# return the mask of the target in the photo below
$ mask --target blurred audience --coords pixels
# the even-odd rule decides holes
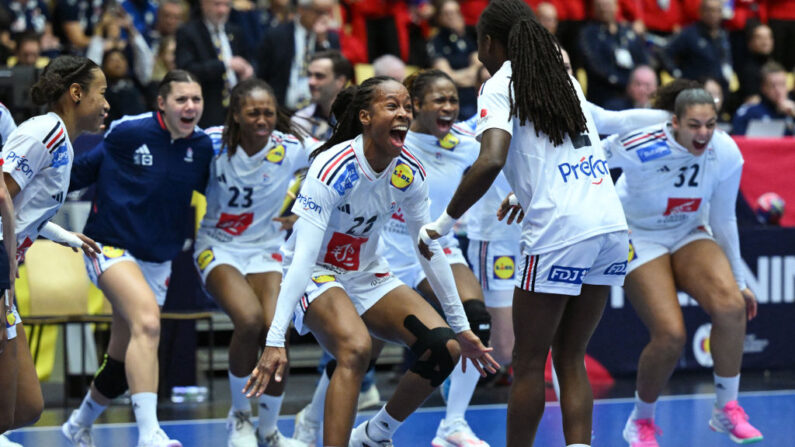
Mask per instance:
[[[639,65],[631,73],[627,85],[626,92],[623,96],[614,98],[608,101],[605,105],[605,109],[616,110],[622,110],[634,108],[647,108],[651,107],[651,100],[656,92],[659,85],[657,76],[653,69],[647,65]]]
[[[774,48],[773,59],[783,64],[784,68],[788,71],[795,69],[795,51],[793,51],[793,44],[795,44],[795,0],[760,0],[760,4],[764,17],[772,30],[775,41],[781,43]]]
[[[107,88],[105,97],[111,107],[105,120],[106,128],[112,122],[126,115],[136,115],[148,111],[142,94],[129,74],[129,64],[124,52],[120,49],[114,48],[105,52],[101,65],[107,80]]]
[[[402,60],[395,56],[390,54],[382,55],[374,61],[372,65],[375,76],[388,76],[401,82],[404,80],[407,75],[406,70],[406,65]]]
[[[545,1],[538,4],[535,9],[536,15],[540,24],[546,28],[551,34],[556,35],[558,26],[558,16],[557,9],[554,4]]]
[[[784,135],[793,136],[793,117],[795,117],[795,103],[789,96],[787,89],[787,73],[783,66],[775,62],[769,62],[761,68],[761,98],[758,103],[746,104],[738,109],[732,123],[733,125],[732,133],[736,135],[746,135],[749,125],[755,120],[762,121],[781,120],[784,124]]]
[[[319,140],[329,140],[336,120],[331,116],[331,106],[340,91],[344,89],[348,83],[352,82],[354,77],[353,68],[349,61],[337,50],[329,50],[316,53],[311,59],[308,68],[310,94],[312,102],[306,107],[296,112],[292,118],[293,122],[306,131],[306,133]]]
[[[737,72],[739,83],[739,88],[738,95],[741,102],[758,102],[761,82],[761,68],[767,63],[773,60],[772,55],[774,48],[774,43],[772,31],[767,25],[762,24],[758,24],[748,29],[747,54],[743,60],[743,64],[737,68]]]
[[[43,69],[49,61],[49,59],[41,56],[41,45],[40,40],[36,34],[31,32],[23,34],[17,37],[16,42],[16,48],[13,57],[9,58],[7,62],[7,66],[33,66],[39,69]]]

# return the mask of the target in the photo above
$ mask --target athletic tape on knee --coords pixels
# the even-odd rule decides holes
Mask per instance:
[[[488,346],[490,340],[491,330],[491,316],[488,312],[485,305],[482,301],[473,298],[472,300],[464,301],[463,306],[472,331],[479,337],[484,346]]]
[[[404,321],[404,325],[410,332],[416,336],[417,340],[410,348],[417,359],[409,369],[424,378],[428,379],[433,387],[438,387],[453,370],[455,363],[447,347],[447,342],[455,337],[453,330],[448,327],[439,327],[431,330],[426,326],[414,315],[408,315]],[[427,351],[431,352],[426,360],[421,359]]]
[[[109,399],[113,399],[123,394],[127,391],[128,387],[125,368],[125,363],[114,359],[105,354],[103,361],[94,377],[94,386],[103,396]]]

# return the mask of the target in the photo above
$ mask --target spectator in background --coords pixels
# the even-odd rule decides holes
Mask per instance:
[[[795,117],[795,103],[789,98],[786,83],[787,73],[783,66],[775,62],[769,62],[762,67],[761,72],[762,81],[761,86],[761,99],[759,103],[753,104],[746,104],[738,109],[732,123],[733,124],[732,135],[746,135],[751,120],[767,121],[772,120],[782,120],[786,122],[784,135],[793,136],[793,117]]]
[[[10,37],[15,40],[22,34],[33,32],[38,35],[43,34],[47,29],[51,28],[50,21],[51,19],[47,3],[43,0],[5,0],[4,2],[9,14],[10,24],[9,29],[11,34]]]
[[[133,61],[132,70],[140,85],[147,85],[151,76],[153,55],[145,40],[137,30],[133,24],[132,18],[118,5],[113,5],[104,12],[101,20],[94,28],[94,33],[86,50],[86,56],[98,65],[103,63],[105,53],[113,49],[122,50],[128,61],[131,56]]]
[[[722,88],[719,82],[712,78],[706,78],[703,82],[703,87],[715,100],[715,104],[718,115],[718,124],[721,129],[729,132],[731,127],[730,123],[731,119],[731,115],[724,109],[724,96]]]
[[[406,66],[404,62],[397,57],[390,54],[379,56],[372,64],[375,76],[388,76],[402,83],[406,76]]]
[[[107,115],[105,121],[106,128],[110,127],[110,123],[126,115],[136,115],[147,111],[141,92],[136,86],[133,80],[129,75],[129,65],[124,51],[115,48],[105,52],[102,61],[102,69],[106,76],[108,85],[105,96],[110,106],[110,110]]]
[[[739,99],[742,103],[751,102],[758,102],[759,98],[761,82],[761,68],[767,63],[772,61],[772,55],[774,48],[774,43],[772,31],[767,25],[762,24],[758,24],[748,30],[747,48],[748,46],[747,56],[738,68],[737,72],[739,80],[739,89],[738,93]]]
[[[241,55],[243,37],[236,27],[227,23],[230,11],[230,0],[200,0],[202,16],[193,19],[181,26],[177,32],[175,61],[178,68],[186,70],[197,77],[201,86],[205,105],[199,126],[203,128],[223,124],[229,103],[231,89],[237,82],[253,75],[253,68]]]
[[[175,38],[177,31],[185,21],[187,16],[186,7],[182,0],[161,0],[157,14],[157,19],[154,32],[154,36],[152,44],[152,49],[154,53],[159,53],[158,48],[162,40],[169,36]]]
[[[43,69],[49,61],[49,59],[41,56],[41,45],[38,36],[34,33],[26,33],[18,37],[16,43],[15,56],[8,61],[7,66],[35,66],[36,68]]]
[[[122,8],[130,15],[134,26],[137,30],[144,38],[150,46],[155,38],[155,27],[158,11],[158,5],[152,0],[124,0],[121,4]]]
[[[549,31],[552,35],[556,35],[558,26],[558,14],[557,9],[554,4],[547,2],[541,2],[536,6],[535,11],[538,20],[541,25]]]
[[[432,67],[440,70],[450,76],[457,87],[459,99],[459,112],[458,121],[467,119],[474,114],[477,108],[477,100],[475,88],[477,72],[481,65],[477,57],[477,42],[468,37],[466,30],[466,26],[457,0],[439,0],[435,3],[436,11],[434,19],[439,31],[427,44],[427,50]]]
[[[656,92],[659,85],[656,73],[648,65],[639,65],[631,72],[627,86],[625,95],[610,100],[605,104],[605,108],[611,110],[623,110],[635,108],[647,108],[651,107],[651,100]]]
[[[246,37],[243,43],[243,55],[247,60],[252,61],[256,60],[258,47],[264,37],[265,33],[269,28],[274,27],[289,20],[289,8],[285,11],[285,7],[289,7],[289,1],[279,0],[275,2],[271,2],[270,9],[259,8],[256,0],[235,0],[232,4],[232,9],[230,13],[229,22],[236,25],[242,31],[242,35]]]
[[[61,40],[65,52],[70,53],[84,54],[90,42],[91,38],[95,33],[95,28],[101,20],[104,12],[103,0],[61,0],[56,2],[53,17],[53,24],[54,34]],[[115,3],[109,3],[114,9],[119,5]]]
[[[648,63],[648,58],[641,39],[632,29],[617,22],[617,0],[593,0],[593,11],[594,21],[583,28],[580,37],[580,49],[582,53],[585,69],[588,76],[588,99],[595,104],[603,106],[609,101],[622,96],[625,92],[631,71],[637,65]]]
[[[296,112],[292,119],[293,123],[303,129],[306,133],[319,140],[326,141],[330,138],[336,121],[331,115],[331,106],[340,91],[345,88],[348,83],[353,81],[353,68],[349,61],[337,50],[330,50],[317,53],[312,57],[308,67],[309,85],[312,102],[306,107]]]
[[[768,0],[761,3],[762,11],[773,33],[774,40],[780,44],[774,48],[773,59],[780,62],[787,71],[791,71],[795,66],[795,52],[791,46],[795,41],[795,0]]]
[[[156,87],[169,71],[176,69],[175,55],[176,49],[176,41],[174,36],[166,36],[160,40],[159,46],[155,58],[150,83],[155,84],[155,91]]]
[[[634,24],[642,23],[646,33],[650,33],[654,36],[659,37],[666,37],[679,32],[684,21],[683,0],[620,0],[620,16],[625,20]]]
[[[313,54],[319,50],[340,49],[339,34],[331,28],[335,25],[332,20],[333,8],[337,6],[336,0],[299,0],[295,20],[280,25],[267,31],[258,51],[257,62],[257,76],[264,80],[273,88],[278,103],[292,110],[300,109],[309,104],[310,99],[308,65]]]
[[[727,33],[722,27],[722,0],[702,0],[700,7],[700,21],[684,28],[681,33],[669,43],[665,51],[670,72],[675,77],[683,77],[689,79],[701,79],[707,77],[711,77],[720,81],[725,95],[728,91],[728,85],[733,73],[731,51]]]

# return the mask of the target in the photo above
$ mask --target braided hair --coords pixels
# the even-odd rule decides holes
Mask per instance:
[[[46,66],[38,80],[31,88],[30,92],[33,103],[37,105],[52,105],[57,102],[72,84],[77,84],[84,90],[88,90],[90,83],[94,78],[93,69],[101,69],[97,64],[85,57],[67,55],[57,57]]]
[[[264,81],[258,78],[250,78],[236,84],[230,93],[230,103],[226,118],[222,135],[222,143],[230,157],[234,154],[241,141],[240,125],[234,120],[234,115],[241,112],[245,98],[253,91],[258,89],[263,90],[272,98],[276,107],[276,112],[277,116],[275,129],[285,134],[293,135],[303,143],[303,131],[293,124],[288,113],[282,107],[278,105],[275,94],[271,86]]]
[[[407,77],[403,82],[404,85],[407,89],[413,101],[416,100],[422,105],[423,99],[434,81],[440,78],[448,79],[454,86],[456,84],[447,73],[437,69],[426,69],[424,70],[420,70]]]
[[[477,27],[479,36],[489,35],[504,46],[512,67],[509,95],[511,116],[517,116],[521,125],[529,121],[533,123],[537,136],[542,132],[548,136],[550,141],[556,146],[562,144],[566,136],[574,138],[587,131],[586,120],[570,76],[566,72],[556,39],[536,19],[529,6],[521,0],[492,0],[480,16]]]
[[[379,85],[386,82],[398,82],[387,76],[376,76],[367,79],[358,86],[351,86],[341,91],[337,96],[331,108],[331,113],[336,119],[332,136],[326,142],[311,153],[310,159],[314,159],[321,153],[339,143],[352,139],[364,131],[359,116],[359,111],[370,107],[376,90]]]

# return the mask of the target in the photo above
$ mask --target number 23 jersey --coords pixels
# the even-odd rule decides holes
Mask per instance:
[[[362,136],[353,139],[336,145],[320,154],[311,164],[305,181],[292,209],[293,213],[326,231],[323,240],[316,263],[340,273],[363,270],[382,260],[376,253],[380,231],[398,209],[402,208],[406,221],[419,225],[429,220],[428,195],[424,169],[414,156],[404,148],[381,173],[375,173],[363,155]],[[285,246],[286,256],[291,257],[295,244],[295,232]],[[412,258],[416,256],[413,246],[405,246],[402,253]]]
[[[612,136],[606,140],[604,146],[610,168],[621,168],[624,172],[616,183],[616,188],[622,203],[630,228],[642,230],[664,230],[681,229],[688,232],[695,227],[706,224],[708,219],[709,202],[719,185],[743,167],[743,158],[736,144],[724,131],[716,130],[704,153],[697,157],[675,141],[670,123],[664,123],[625,134]]]
[[[280,224],[273,221],[282,205],[287,190],[295,171],[308,166],[308,151],[302,142],[295,137],[274,130],[269,141],[259,152],[249,157],[239,146],[232,156],[221,145],[222,126],[206,129],[218,154],[212,164],[207,192],[207,211],[200,225],[198,238],[204,243],[247,244],[262,242],[279,237],[284,238],[284,231],[279,231]]]

